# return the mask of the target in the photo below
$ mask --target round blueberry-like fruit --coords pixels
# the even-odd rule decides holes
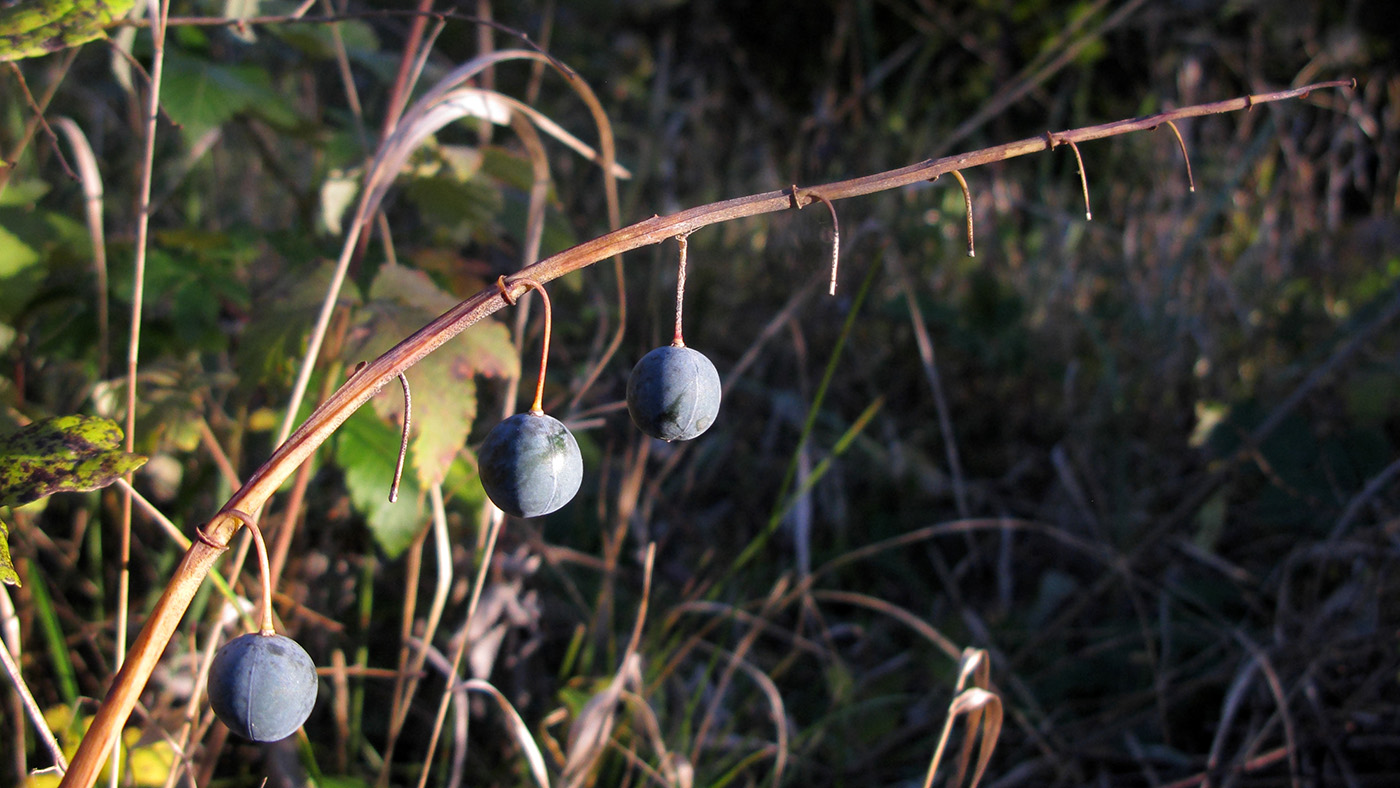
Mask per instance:
[[[706,431],[716,420],[721,403],[721,386],[717,370],[705,355],[687,346],[661,346],[646,354],[635,366],[629,378],[627,390],[627,403],[632,419],[639,429],[650,436],[668,441],[692,439]]]
[[[252,741],[271,742],[287,738],[303,725],[314,705],[318,688],[315,666],[307,652],[294,640],[278,634],[249,633],[229,641],[216,654],[211,666],[207,687],[210,704],[218,718],[232,731]]]
[[[509,417],[490,431],[478,453],[479,474],[486,493],[493,503],[506,513],[521,517],[536,517],[555,511],[569,502],[581,487],[583,463],[577,442],[561,421],[542,413],[526,412]]]

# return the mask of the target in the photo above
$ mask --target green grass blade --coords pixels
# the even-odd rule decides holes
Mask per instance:
[[[75,704],[79,696],[76,674],[66,641],[53,602],[43,575],[32,561],[27,561],[30,588],[35,610],[35,619],[44,635],[49,652],[53,670],[57,678],[61,695],[65,703],[71,705]]]
[[[750,542],[731,566],[726,579],[755,558],[780,526],[784,515],[792,505],[788,500],[788,492],[796,475],[800,453],[810,439],[816,420],[835,375],[844,348],[848,342],[862,306],[881,267],[883,256],[877,256],[870,267],[851,306],[810,407],[797,445],[775,500],[775,506],[766,528]],[[864,420],[858,420],[857,424],[863,426]],[[718,583],[716,589],[724,584]]]

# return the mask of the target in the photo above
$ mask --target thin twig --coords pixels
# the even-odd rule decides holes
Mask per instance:
[[[477,611],[489,569],[494,559],[496,545],[504,518],[493,518],[484,549],[481,553],[480,564],[473,585],[465,618],[456,638],[457,646],[454,651],[449,675],[458,676],[462,660],[470,643],[468,635]],[[444,693],[435,718],[433,729],[428,742],[428,750],[422,761],[423,766],[417,788],[424,788],[431,771],[430,767],[441,734],[451,693]]]
[[[60,66],[55,71],[55,75],[43,97],[37,104],[41,111],[27,123],[19,139],[4,160],[0,160],[0,194],[4,189],[15,170],[14,165],[27,147],[43,118],[43,113],[52,101],[69,70],[80,48],[76,47],[69,49],[64,55]]]
[[[833,236],[830,261],[830,277],[828,295],[834,296],[836,291],[840,246],[840,231],[838,217],[833,203],[820,193],[812,193],[812,198],[822,203],[828,208],[833,224]]]
[[[81,179],[72,169],[63,154],[56,134],[44,116],[44,111],[36,101],[30,90],[22,72],[14,61],[10,61],[5,64],[11,69],[29,108],[34,114],[34,120],[49,139],[61,168],[68,177],[76,182]]]
[[[975,257],[973,205],[968,185],[964,177],[959,170],[953,169],[952,174],[957,181],[964,197],[965,204],[968,257]]]
[[[683,335],[683,319],[682,321],[684,296],[687,275],[688,251],[688,238],[685,234],[676,237],[678,245],[677,285],[674,328],[672,345],[679,348],[685,346]]]
[[[1189,191],[1195,193],[1195,188],[1190,159],[1185,142],[1179,130],[1173,121],[1167,120],[1165,123],[1173,133],[1178,141],[1185,165],[1188,178]]]
[[[527,46],[545,56],[562,70],[574,73],[533,41],[527,33],[499,22],[453,11],[428,11],[408,9],[382,9],[369,11],[337,13],[323,16],[287,15],[270,15],[250,17],[198,16],[168,17],[167,27],[242,27],[250,25],[283,25],[297,23],[320,24],[332,24],[353,20],[405,17],[461,22],[485,26],[511,36]],[[119,26],[142,28],[150,26],[150,20],[144,19],[126,19]]]
[[[1071,140],[1068,144],[1075,156],[1081,181],[1081,184],[1086,211],[1086,221],[1092,221],[1092,212],[1090,206],[1090,201],[1087,183],[1087,177],[1082,157],[1076,143]]]
[[[401,443],[388,499],[391,504],[396,502],[409,443],[412,403],[410,389],[406,376],[401,373],[397,375],[402,387],[404,398],[404,410]]]
[[[388,95],[387,108],[381,127],[380,136],[381,141],[388,139],[397,126],[412,90],[410,77],[417,71],[414,64],[423,42],[427,20],[433,4],[433,0],[419,0],[417,11],[412,17],[408,34],[393,84]],[[437,17],[440,24],[443,18]]]
[[[147,249],[148,244],[156,137],[160,106],[160,93],[164,64],[165,21],[169,12],[169,0],[150,5],[154,16],[152,30],[152,62],[143,133],[143,145],[138,202],[130,325],[126,372],[125,450],[130,454],[135,448],[137,387]],[[121,669],[127,650],[126,638],[129,600],[132,511],[133,501],[131,493],[122,496],[114,665]],[[121,771],[120,739],[114,735],[109,743],[111,784],[114,788]],[[128,473],[125,480],[129,483],[135,475]]]
[[[0,663],[3,667],[43,743],[50,754],[60,775],[64,774],[68,768],[68,764],[58,743],[44,718],[43,712],[36,701],[23,678],[18,664],[14,661],[4,640],[0,638]],[[0,593],[6,593],[2,587]]]

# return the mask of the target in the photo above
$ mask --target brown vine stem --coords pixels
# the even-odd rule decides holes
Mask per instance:
[[[119,733],[199,585],[241,522],[236,512],[256,514],[266,500],[351,414],[397,376],[462,331],[506,306],[501,290],[493,285],[454,306],[363,368],[311,414],[307,419],[242,486],[204,528],[209,541],[194,541],[152,611],[64,777],[61,788],[90,788],[99,773],[103,756]],[[791,188],[706,204],[663,217],[655,216],[598,237],[533,264],[504,281],[505,292],[515,299],[528,290],[527,280],[543,284],[617,255],[722,222],[791,209],[795,195]],[[803,189],[815,190],[832,202],[916,184],[942,174],[1045,151],[1049,147],[1043,135],[971,152],[927,160],[901,168]],[[1305,97],[1313,90],[1355,87],[1355,80],[1334,80],[1292,89],[1184,107],[1157,114],[1053,133],[1055,142],[1084,142],[1153,128],[1169,121],[1244,110],[1262,104]]]

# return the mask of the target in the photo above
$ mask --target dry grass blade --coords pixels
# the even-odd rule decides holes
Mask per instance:
[[[1000,734],[1003,720],[1003,709],[1000,697],[991,692],[975,687],[963,691],[950,703],[945,723],[923,784],[924,788],[929,788],[932,784],[954,724],[959,716],[967,716],[967,735],[969,744],[980,735],[981,745],[977,765],[968,788],[976,788],[984,774]],[[962,785],[966,763],[960,763],[957,775],[949,784]],[[965,744],[965,750],[971,749]]]
[[[968,499],[966,479],[962,466],[949,406],[937,365],[934,346],[916,299],[914,285],[906,273],[897,254],[889,254],[888,259],[900,282],[925,378],[929,384],[933,397],[937,418],[951,477],[955,503],[960,517],[966,519],[972,515]]]
[[[457,643],[447,673],[451,675],[457,675],[469,641],[467,634],[472,626],[486,582],[486,578],[492,563],[504,518],[499,516],[492,519],[485,543],[482,547],[480,561],[464,619],[456,638]],[[452,694],[445,691],[440,702],[429,739],[427,753],[423,760],[425,765],[430,765],[439,742]],[[391,754],[386,751],[378,782],[382,785],[388,785],[388,775],[392,762]],[[418,784],[420,788],[426,785],[431,770],[425,766],[421,771]]]
[[[981,649],[966,648],[959,669],[959,677],[955,687],[955,693],[962,693],[970,683],[972,687],[990,692],[990,659],[986,651]],[[960,750],[955,784],[960,784],[967,771],[973,748],[978,739],[970,733],[976,730],[983,717],[984,709],[979,706],[968,711],[967,727],[969,734],[965,739]],[[979,772],[972,784],[974,788],[986,763],[983,758],[991,756],[986,746],[987,739],[983,737],[984,757],[979,759]]]
[[[1251,661],[1238,677],[1231,693],[1243,692],[1256,668],[1262,673],[1267,687],[1277,707],[1276,713],[1282,725],[1290,773],[1290,782],[1293,788],[1298,788],[1303,783],[1298,753],[1298,741],[1292,715],[1289,708],[1287,695],[1277,671],[1267,653],[1241,630],[1237,628],[1231,631],[1234,638],[1250,653]],[[1212,747],[1209,765],[1217,766],[1224,733],[1235,713],[1232,701],[1227,701],[1226,716],[1222,721],[1220,731]]]
[[[642,598],[629,642],[618,669],[608,687],[596,694],[587,702],[569,733],[568,748],[563,778],[565,786],[576,786],[585,784],[606,747],[616,722],[619,703],[624,691],[630,688],[638,692],[643,685],[641,663],[638,653],[641,635],[648,611],[655,555],[655,543],[649,543],[645,557]]]
[[[433,596],[421,638],[423,642],[431,643],[439,626],[453,579],[453,573],[446,512],[440,484],[434,484],[428,489],[432,514],[430,527],[433,538],[436,563],[436,579]],[[400,675],[403,685],[402,694],[396,693],[390,725],[390,742],[396,741],[406,719],[418,686],[419,676],[428,651],[419,649],[415,658],[408,664]],[[392,744],[386,747],[386,762],[392,756]]]
[[[772,782],[774,788],[780,785],[786,769],[790,749],[786,707],[777,686],[769,676],[750,662],[735,654],[706,643],[700,643],[701,648],[717,652],[730,658],[738,669],[750,677],[759,688],[768,704],[769,716],[775,728],[774,759]]]
[[[529,727],[519,713],[505,696],[493,685],[481,679],[469,679],[463,683],[468,690],[486,694],[493,698],[506,717],[507,724],[511,733],[521,748],[529,764],[531,773],[537,784],[544,788],[549,788],[548,774],[542,752],[531,735]]]
[[[733,651],[722,651],[728,659],[718,679],[709,691],[711,698],[693,737],[690,756],[691,762],[700,762],[709,732],[720,716],[719,711],[735,673],[745,661],[747,655],[757,640],[769,628],[769,620],[782,605],[788,586],[784,579],[780,579],[770,590],[759,615],[752,618],[752,625]]]
[[[1113,567],[1119,559],[1113,552],[1102,546],[1040,522],[1008,518],[974,518],[930,525],[844,553],[815,570],[814,577],[823,575],[842,567],[887,551],[904,547],[937,537],[983,531],[1008,529],[1033,533],[1045,536],[1100,562],[1107,567]],[[954,649],[949,655],[960,660],[960,653]]]
[[[538,129],[553,137],[591,162],[610,167],[614,177],[631,178],[631,172],[615,163],[604,165],[596,151],[537,110],[515,99],[496,92],[464,86],[445,93],[428,105],[416,105],[405,116],[400,127],[388,141],[367,176],[367,184],[373,184],[366,201],[367,213],[375,210],[395,177],[414,150],[429,136],[451,123],[464,118],[474,118],[509,127],[516,112],[528,118]]]
[[[514,108],[502,101],[488,100],[487,95],[501,98],[499,94],[461,88],[462,83],[496,64],[513,60],[533,60],[558,65],[541,53],[523,50],[504,50],[472,59],[450,72],[404,113],[395,130],[381,145],[365,175],[361,196],[345,238],[332,280],[328,287],[286,410],[277,443],[285,442],[290,434],[307,387],[354,252],[370,218],[375,215],[384,195],[410,154],[429,136],[450,123],[465,117],[485,118],[494,123],[510,124]],[[570,84],[583,99],[599,123],[603,149],[602,162],[608,183],[615,184],[611,129],[595,96],[576,75],[560,70]]]
[[[138,366],[144,308],[144,295],[150,227],[153,182],[155,175],[155,150],[164,66],[166,22],[169,14],[169,1],[151,3],[152,22],[152,61],[143,127],[141,173],[136,220],[136,232],[126,369],[125,451],[133,453],[135,446]],[[114,665],[120,669],[126,659],[130,578],[131,530],[133,498],[129,495],[123,495],[117,590],[116,638],[114,644]],[[98,753],[79,750],[74,759],[74,769],[63,778],[65,786],[70,780],[88,786],[96,779],[100,764]],[[108,754],[111,770],[111,785],[115,788],[117,776],[121,773],[121,749],[119,737],[114,736]]]
[[[1352,497],[1327,536],[1329,542],[1336,542],[1360,514],[1363,508],[1379,493],[1388,487],[1400,471],[1400,458],[1389,464],[1366,483],[1362,490]]]
[[[954,660],[962,660],[962,650],[950,639],[919,617],[907,610],[875,597],[860,593],[825,590],[811,592],[814,599],[860,606],[889,616],[905,624],[918,633],[944,653]]]
[[[548,772],[542,752],[532,736],[528,726],[510,701],[490,682],[479,679],[459,680],[450,662],[441,652],[417,638],[410,638],[409,642],[425,660],[451,680],[445,694],[456,697],[472,691],[490,696],[504,714],[507,728],[520,747],[525,756],[535,782],[542,788],[549,788]],[[457,785],[460,781],[460,774],[454,764],[454,774],[448,785]],[[463,721],[467,710],[464,704],[460,704]]]
[[[60,775],[67,770],[68,765],[60,746],[44,719],[43,713],[22,676],[19,666],[13,658],[19,655],[18,622],[11,599],[4,585],[0,583],[0,662],[35,729],[54,761],[57,771]],[[15,623],[14,636],[10,638],[11,622]],[[14,657],[10,652],[13,643]]]
[[[625,660],[607,687],[590,697],[579,713],[578,718],[570,728],[563,776],[564,786],[581,786],[590,782],[593,769],[606,750],[619,716],[619,703],[626,689],[638,690],[641,685],[641,663],[638,655],[632,654]]]
[[[86,136],[76,122],[67,117],[59,117],[54,124],[69,139],[84,195],[84,212],[92,250],[94,271],[96,278],[98,333],[98,371],[105,376],[108,364],[110,324],[108,290],[108,274],[103,223],[103,183],[95,156]]]
[[[659,782],[677,788],[690,788],[694,781],[694,770],[691,762],[682,755],[670,751],[666,745],[659,721],[654,710],[643,697],[631,692],[623,692],[622,699],[629,707],[633,721],[640,721],[659,760],[659,774],[645,763],[638,761],[639,765],[647,770]]]

